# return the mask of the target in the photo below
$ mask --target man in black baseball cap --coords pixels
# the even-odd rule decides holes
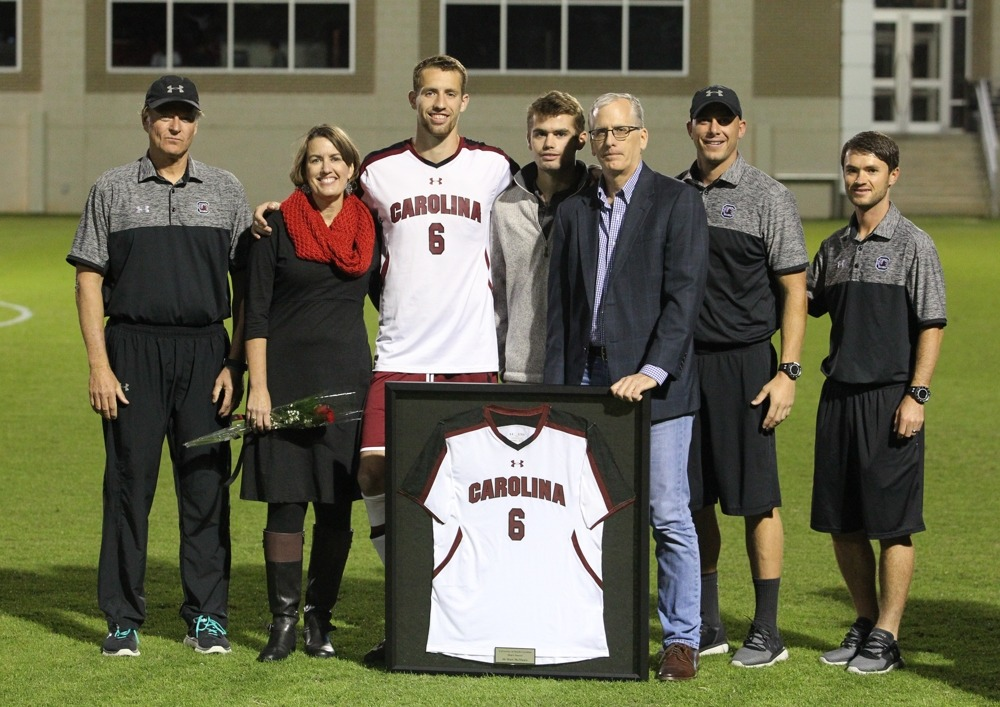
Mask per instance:
[[[724,105],[737,117],[742,118],[742,110],[738,96],[732,89],[721,85],[712,85],[698,91],[693,95],[690,111],[690,118],[695,119],[709,105],[718,103]]]
[[[139,634],[146,618],[146,571],[149,519],[165,436],[168,440],[178,504],[180,578],[183,590],[180,611],[187,630],[182,642],[201,654],[227,654],[231,649],[226,633],[231,555],[229,495],[225,482],[231,472],[229,443],[187,449],[185,441],[226,427],[242,395],[244,360],[240,322],[234,323],[231,343],[223,322],[234,312],[240,316],[244,267],[235,247],[252,220],[242,184],[231,173],[195,160],[189,155],[201,114],[198,92],[191,80],[170,74],[154,81],[147,91],[140,118],[149,143],[139,160],[105,171],[91,190],[67,260],[76,267],[76,295],[80,325],[90,365],[88,395],[92,409],[102,417],[106,457],[102,537],[98,568],[98,603],[107,620],[108,631],[102,645],[103,656],[139,656]]]
[[[718,563],[722,542],[717,513],[743,518],[755,603],[753,620],[745,641],[731,657],[734,667],[763,668],[789,658],[778,625],[778,606],[783,557],[783,527],[780,514],[781,499],[774,430],[792,410],[806,320],[806,268],[810,262],[794,197],[788,189],[743,159],[738,147],[747,130],[739,97],[731,88],[713,84],[693,94],[687,131],[695,149],[695,160],[680,178],[700,191],[709,222],[710,256],[706,292],[693,340],[702,401],[693,426],[689,470],[692,513],[698,536],[702,576],[700,657],[728,654],[730,647],[720,611]],[[780,331],[780,350],[774,350],[770,341]]]
[[[198,91],[194,83],[189,79],[175,75],[165,75],[153,82],[147,91],[141,114],[143,128],[149,136],[149,157],[159,175],[171,182],[178,182],[188,170],[188,153],[197,132],[199,121],[203,114],[200,108]]]
[[[194,83],[190,79],[174,75],[166,75],[153,82],[147,91],[144,105],[148,108],[155,109],[164,104],[175,102],[186,103],[200,110],[198,90]]]

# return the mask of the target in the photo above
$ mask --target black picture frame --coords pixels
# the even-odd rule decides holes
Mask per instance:
[[[391,383],[386,384],[387,466],[387,493],[386,662],[388,670],[425,673],[488,674],[631,680],[647,680],[649,667],[649,490],[648,486],[650,407],[648,396],[639,404],[624,403],[612,397],[605,387],[439,383]],[[636,501],[604,520],[602,569],[606,634],[610,656],[556,665],[496,664],[467,660],[425,651],[430,615],[433,551],[432,518],[422,507],[397,491],[440,420],[487,404],[513,408],[533,408],[543,403],[596,423],[609,447],[623,476],[633,487]]]

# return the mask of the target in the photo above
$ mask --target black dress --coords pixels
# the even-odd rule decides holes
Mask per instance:
[[[360,410],[371,379],[372,361],[364,315],[364,296],[377,291],[378,252],[374,252],[368,271],[359,277],[348,276],[332,265],[298,259],[279,210],[268,218],[273,235],[251,243],[248,259],[245,323],[245,339],[267,338],[267,382],[273,408],[314,394],[356,391]],[[342,422],[307,430],[278,430],[246,437],[241,495],[242,499],[281,503],[308,502],[332,503],[341,493],[355,494],[359,422]]]

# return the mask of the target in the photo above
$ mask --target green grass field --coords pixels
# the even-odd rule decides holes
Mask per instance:
[[[87,363],[74,312],[73,271],[65,262],[77,219],[61,217],[0,217],[0,301],[30,308],[31,319],[4,327],[16,311],[0,305],[0,636],[0,704],[311,704],[546,705],[669,704],[852,705],[864,703],[917,705],[990,704],[1000,700],[1000,674],[994,648],[1000,634],[1000,548],[995,523],[1000,497],[1000,436],[992,419],[1000,377],[997,316],[1000,229],[997,222],[931,218],[917,222],[936,238],[947,277],[949,322],[928,413],[925,515],[929,531],[916,536],[917,569],[900,639],[908,668],[881,677],[857,676],[818,663],[818,654],[837,644],[854,617],[826,536],[809,530],[813,424],[829,325],[811,319],[796,406],[780,433],[786,550],[780,621],[791,658],[766,670],[739,670],[720,657],[705,658],[698,679],[684,684],[391,674],[363,667],[360,657],[384,634],[383,570],[367,540],[364,506],[355,504],[354,527],[359,530],[335,616],[338,659],[320,662],[299,651],[282,664],[262,665],[254,660],[265,641],[266,599],[260,538],[265,506],[233,499],[232,529],[234,549],[230,609],[231,655],[203,657],[180,645],[185,629],[177,615],[179,600],[176,516],[170,469],[165,463],[151,523],[147,585],[148,615],[138,659],[108,659],[99,654],[106,624],[96,605],[96,564],[100,532],[103,453],[99,420],[87,403]],[[720,596],[731,642],[743,637],[754,609],[740,521],[724,517]],[[807,223],[810,253],[837,223]],[[658,621],[650,608],[651,657],[657,651]]]

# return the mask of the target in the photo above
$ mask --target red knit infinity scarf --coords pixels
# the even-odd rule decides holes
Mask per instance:
[[[370,265],[374,250],[375,233],[373,220],[367,207],[354,195],[346,196],[341,210],[328,226],[308,196],[300,189],[296,189],[281,205],[280,209],[297,256],[301,259],[321,263],[331,263],[347,275],[358,276],[366,272]]]

